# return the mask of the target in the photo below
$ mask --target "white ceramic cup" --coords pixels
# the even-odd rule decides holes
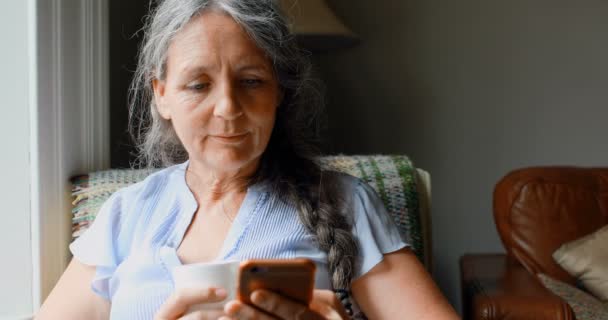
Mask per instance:
[[[239,265],[239,261],[225,261],[221,262],[200,263],[177,266],[173,268],[172,273],[175,284],[175,290],[191,287],[219,287],[225,289],[227,293],[227,298],[220,302],[201,304],[190,307],[187,313],[197,310],[223,309],[224,305],[229,301],[234,300],[236,296],[237,284],[237,278]]]

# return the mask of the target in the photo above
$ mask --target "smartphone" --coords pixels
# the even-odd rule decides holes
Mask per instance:
[[[239,270],[239,277],[237,293],[240,301],[252,305],[250,298],[252,292],[259,289],[263,289],[274,292],[300,303],[307,305],[311,303],[314,287],[316,266],[311,260],[303,258],[295,259],[260,259],[248,260],[241,262]]]

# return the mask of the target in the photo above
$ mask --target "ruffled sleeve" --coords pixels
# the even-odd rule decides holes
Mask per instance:
[[[389,214],[385,208],[382,201],[371,187],[371,186],[358,179],[353,201],[354,219],[353,232],[358,241],[360,253],[360,258],[355,274],[355,278],[362,276],[380,262],[382,261],[384,254],[393,252],[408,246],[402,239],[396,226]]]
[[[96,273],[92,281],[91,286],[92,290],[99,295],[107,300],[111,300],[110,281],[119,263],[118,244],[118,237],[121,226],[122,203],[120,190],[111,196],[102,206],[91,226],[86,230],[84,234],[70,244],[69,248],[75,258],[83,264],[96,267]]]

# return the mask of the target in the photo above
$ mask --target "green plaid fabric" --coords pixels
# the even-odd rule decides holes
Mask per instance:
[[[416,179],[416,170],[412,163],[406,156],[398,155],[382,155],[348,156],[341,155],[322,157],[321,163],[325,168],[347,173],[363,180],[372,186],[383,201],[387,210],[393,218],[404,241],[412,245],[415,252],[421,261],[426,261],[425,256],[431,248],[425,248],[418,198]],[[102,204],[108,199],[111,194],[119,189],[143,180],[158,169],[121,169],[95,172],[72,179],[73,187],[72,232],[74,238],[80,236],[91,224]]]

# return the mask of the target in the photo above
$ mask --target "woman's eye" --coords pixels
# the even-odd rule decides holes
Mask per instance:
[[[189,84],[188,89],[195,91],[201,91],[207,88],[210,85],[207,83],[196,83],[191,85],[190,86]]]
[[[242,84],[248,87],[256,87],[262,84],[263,81],[259,79],[244,79],[240,81]]]

